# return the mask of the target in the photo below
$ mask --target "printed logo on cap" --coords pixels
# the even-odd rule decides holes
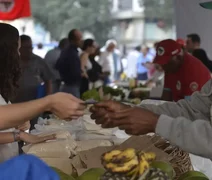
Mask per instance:
[[[189,87],[191,87],[189,88],[193,91],[196,91],[198,88],[198,84],[196,82],[192,82]]]
[[[159,47],[157,51],[157,53],[159,56],[163,56],[165,52],[165,49],[163,47]]]
[[[177,90],[181,90],[181,82],[179,81],[177,81],[176,88]]]

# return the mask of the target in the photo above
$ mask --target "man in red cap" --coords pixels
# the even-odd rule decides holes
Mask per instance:
[[[202,64],[203,63],[185,51],[183,49],[181,45],[175,41],[171,39],[167,39],[162,41],[158,43],[156,50],[156,57],[154,61],[155,64],[157,64],[161,65],[165,73],[165,76],[164,89],[169,91],[172,95],[172,99],[168,99],[171,100],[178,101],[178,100],[186,98],[190,96],[193,92],[198,91],[199,91],[206,82],[211,78],[209,70]]]
[[[186,44],[184,40],[179,38],[175,41],[178,43],[184,48]]]

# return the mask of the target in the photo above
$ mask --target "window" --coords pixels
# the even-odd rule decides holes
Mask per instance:
[[[132,0],[119,0],[118,4],[118,8],[120,11],[131,10],[132,10]]]

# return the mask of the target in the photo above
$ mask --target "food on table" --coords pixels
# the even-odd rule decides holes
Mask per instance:
[[[84,101],[87,100],[92,99],[98,101],[100,100],[100,96],[98,90],[96,89],[93,89],[89,90],[83,93],[82,98]]]
[[[100,178],[100,180],[131,180],[131,177],[127,176],[123,174],[115,174],[111,172],[108,172],[108,171],[104,173]]]
[[[76,151],[74,150],[78,147],[77,146],[76,142],[71,136],[67,138],[59,138],[55,140],[50,141],[36,144],[31,144],[23,147],[23,151],[28,154],[32,154],[37,156],[41,158],[68,158],[74,156],[72,155],[76,155]],[[66,134],[59,134],[58,137],[67,137]]]
[[[170,178],[173,178],[175,173],[173,167],[168,163],[160,161],[155,161],[151,163],[151,167],[153,168],[157,168],[165,172],[169,175]]]
[[[179,180],[209,180],[209,178],[202,173],[197,171],[191,171],[187,172],[180,176]]]
[[[100,168],[93,168],[91,169],[90,169],[86,171],[80,176],[76,179],[78,180],[99,180],[101,176],[105,173],[105,170]]]
[[[121,96],[123,99],[125,95],[124,92],[120,89],[115,89],[111,87],[107,86],[102,86],[96,89],[95,88],[87,91],[84,94],[83,92],[82,98],[84,101],[88,100],[92,100],[99,101],[103,99],[104,99],[105,96],[109,96],[109,99],[107,97],[108,101],[110,99],[113,97]]]
[[[117,88],[115,89],[111,87],[107,86],[102,86],[104,94],[107,95],[105,94],[110,94],[112,96],[120,96],[124,98],[125,94],[124,93],[121,89]]]
[[[86,140],[82,141],[77,141],[77,147],[76,151],[78,152],[80,151],[84,151],[98,147],[104,146],[104,147],[108,146],[112,146],[113,144],[108,140]]]
[[[131,88],[131,89],[136,87],[137,83],[136,85],[136,80],[133,78],[132,77],[129,81],[129,88]]]
[[[68,175],[57,168],[53,167],[50,167],[59,175],[60,179],[61,180],[75,180],[75,178],[73,178],[73,177]]]
[[[142,176],[137,179],[140,180],[171,180],[171,179],[166,172],[162,171],[161,169],[155,168],[151,168],[147,170]]]
[[[103,180],[109,178],[109,176],[111,176],[110,178],[111,180],[115,179],[119,180],[120,179],[128,179],[128,177],[130,177],[137,178],[145,173],[150,167],[150,163],[154,160],[155,160],[156,156],[154,153],[148,152],[150,153],[142,152],[138,152],[134,149],[130,148],[127,149],[122,151],[123,150],[113,150],[103,154],[101,158],[103,166],[104,166],[107,171],[108,172],[104,174],[101,179]]]
[[[129,94],[128,98],[131,99],[138,98],[142,100],[149,98],[149,92],[147,91],[131,91]]]
[[[141,103],[141,99],[139,98],[133,98],[135,99],[130,99],[130,103],[137,105]]]

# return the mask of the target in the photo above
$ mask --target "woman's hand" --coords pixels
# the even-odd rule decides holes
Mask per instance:
[[[30,129],[30,125],[31,126],[29,121],[28,121],[23,124],[17,127],[17,129],[21,131],[25,131]]]
[[[70,94],[64,93],[58,93],[51,95],[46,97],[46,98],[49,102],[49,107],[48,111],[50,111],[61,119],[69,120],[78,118],[79,117],[84,115],[84,111],[86,107],[86,106],[83,101],[77,98]]]
[[[56,137],[56,135],[54,134],[44,136],[40,136],[34,135],[28,133],[22,132],[20,132],[20,140],[30,144],[34,144],[44,142],[50,140],[54,140]]]

